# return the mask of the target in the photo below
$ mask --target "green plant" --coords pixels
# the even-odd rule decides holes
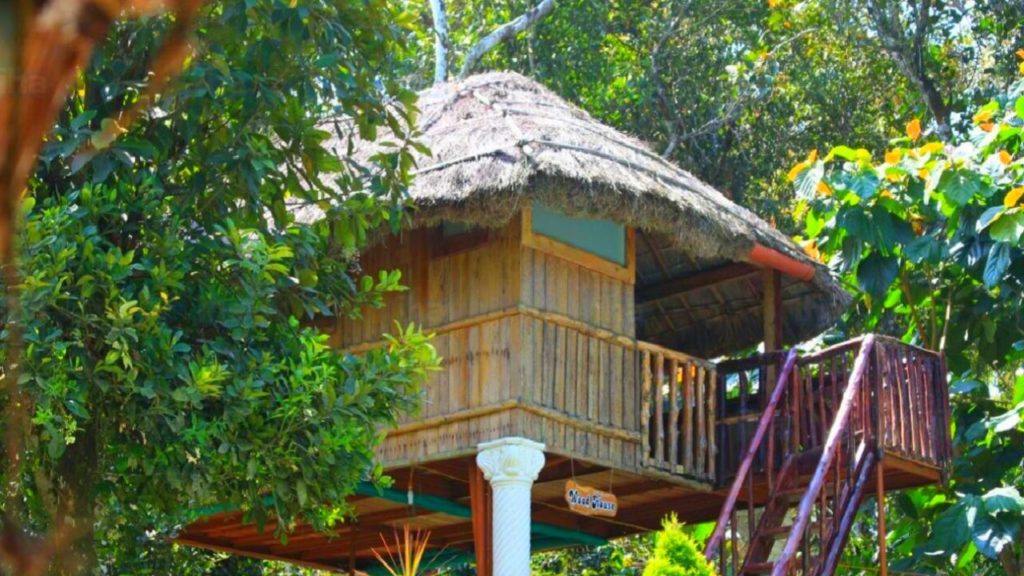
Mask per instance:
[[[692,537],[688,535],[674,514],[663,519],[662,530],[657,534],[653,558],[649,561],[642,576],[712,576],[716,573],[714,568],[702,555]]]
[[[400,535],[396,528],[393,535],[393,543],[389,542],[382,533],[380,537],[383,544],[383,549],[372,549],[373,554],[387,572],[392,576],[416,576],[421,573],[421,566],[429,543],[430,535],[429,531],[414,530],[406,523]]]
[[[7,444],[0,452],[3,518],[42,534],[65,516],[75,519],[75,563],[81,573],[142,573],[152,559],[153,573],[178,573],[150,554],[179,526],[212,507],[236,507],[261,528],[271,520],[281,539],[301,520],[325,531],[351,511],[344,502],[360,482],[382,477],[373,460],[381,429],[418,403],[418,386],[438,360],[424,333],[402,325],[382,348],[356,357],[333,348],[318,329],[328,317],[358,317],[364,308],[384,306],[386,295],[403,290],[398,272],[362,275],[356,256],[377,229],[399,230],[407,204],[415,98],[390,73],[403,50],[400,10],[386,2],[337,2],[318,0],[254,0],[204,3],[182,71],[132,124],[118,125],[124,111],[145,97],[152,58],[175,19],[165,14],[116,24],[69,96],[42,150],[19,213],[20,307],[5,310],[5,330],[17,325],[23,337],[16,386],[28,402],[16,406],[31,424],[16,455]],[[356,161],[347,154],[349,140],[373,140],[383,127],[397,136],[374,157]],[[0,406],[14,405],[6,391],[0,394]]]
[[[805,217],[806,248],[829,264],[855,297],[840,329],[850,332],[878,331],[902,336],[905,341],[944,351],[953,378],[952,387],[954,457],[951,478],[943,486],[891,495],[887,521],[890,565],[897,570],[935,570],[955,574],[1022,573],[1024,554],[1020,536],[1024,528],[1024,501],[1019,488],[1024,477],[1024,452],[1020,451],[1024,423],[1024,337],[1020,304],[1024,281],[1024,80],[1018,80],[989,102],[962,115],[974,125],[945,143],[930,138],[918,119],[907,123],[906,136],[893,140],[884,155],[840,145],[820,158],[814,152],[790,173],[801,199],[795,211]],[[877,560],[877,528],[863,520],[853,535],[847,559],[850,565],[865,566]],[[1017,54],[1024,74],[1024,53]]]

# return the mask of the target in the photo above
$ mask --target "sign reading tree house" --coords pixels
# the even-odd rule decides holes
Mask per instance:
[[[565,485],[565,498],[571,511],[584,515],[591,516],[603,516],[612,517],[616,516],[618,509],[617,497],[612,493],[603,491],[590,487],[579,485],[570,479]]]

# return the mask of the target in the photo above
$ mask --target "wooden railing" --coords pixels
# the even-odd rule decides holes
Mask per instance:
[[[765,463],[765,467],[770,477],[774,468],[774,451],[776,432],[776,414],[785,403],[792,386],[786,384],[792,381],[797,359],[797,351],[791,351],[786,354],[778,376],[777,383],[772,391],[737,470],[731,487],[716,523],[716,527],[706,546],[705,555],[709,560],[717,558],[720,572],[725,575],[727,564],[731,564],[733,574],[738,574],[738,567],[742,558],[740,534],[745,531],[737,520],[738,503],[741,492],[745,492],[747,535],[754,532],[755,507],[757,500],[754,490],[755,460],[760,456]],[[725,539],[728,535],[729,541],[726,547]]]
[[[720,462],[720,474],[734,475],[732,485],[704,555],[717,561],[722,572],[737,574],[757,563],[766,561],[771,550],[766,534],[779,529],[789,506],[788,495],[800,490],[800,463],[816,462],[814,473],[802,494],[781,555],[770,567],[775,576],[796,572],[830,574],[834,570],[861,497],[879,456],[886,450],[935,467],[942,467],[950,460],[949,413],[943,360],[938,354],[885,337],[866,336],[799,358],[791,351],[780,368],[773,357],[720,366],[720,380],[738,372],[759,370],[757,391],[747,384],[752,378],[741,376],[729,385],[734,398],[730,407],[747,409],[761,402],[761,415],[737,466]],[[733,442],[731,434],[747,434],[747,429],[726,423],[719,427],[720,442]],[[778,370],[777,383],[768,396],[761,388],[768,370]],[[754,475],[765,475],[768,489],[755,490]],[[745,506],[746,527],[736,521],[741,503]],[[754,509],[764,507],[759,519]]]
[[[949,399],[945,384],[945,364],[941,355],[885,337],[876,337],[876,349],[875,366],[878,440],[884,449],[897,453],[906,458],[943,468],[950,460],[952,452],[949,428]]]
[[[642,387],[641,430],[643,445],[644,464],[649,467],[706,481],[714,481],[716,469],[716,444],[715,440],[717,389],[716,367],[713,363],[651,344],[640,342],[638,346]]]
[[[716,465],[716,480],[720,485],[734,478],[746,452],[767,404],[770,393],[783,365],[786,354],[781,352],[770,352],[750,357],[720,362],[717,371],[718,381],[716,385],[718,394],[716,438],[718,457]],[[763,470],[766,453],[763,446],[754,459],[752,470],[759,473]]]

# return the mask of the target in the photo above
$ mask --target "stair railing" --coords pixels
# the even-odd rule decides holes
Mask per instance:
[[[755,500],[753,489],[753,466],[763,443],[768,440],[768,456],[765,461],[765,471],[770,479],[774,466],[775,414],[787,391],[793,384],[793,376],[798,354],[796,350],[790,350],[786,355],[776,383],[743,459],[740,464],[723,507],[717,520],[715,529],[705,548],[705,556],[709,561],[718,556],[720,571],[724,573],[728,553],[723,549],[727,527],[730,533],[730,549],[734,571],[738,562],[736,512],[736,506],[741,492],[747,487],[748,521],[752,523]]]
[[[790,534],[780,556],[774,563],[772,576],[784,576],[794,569],[797,554],[803,544],[803,568],[806,573],[810,567],[810,552],[807,548],[809,544],[806,532],[816,505],[823,493],[827,477],[834,466],[837,476],[843,466],[847,472],[844,492],[833,502],[834,512],[840,512],[844,506],[853,496],[858,469],[864,464],[862,455],[875,450],[877,443],[872,433],[870,410],[871,388],[865,384],[872,366],[875,339],[874,335],[867,335],[862,342],[840,404],[836,412],[813,476],[799,504]],[[822,533],[818,552],[823,556],[827,553],[828,543],[839,530],[842,518],[832,514],[830,530]],[[818,510],[820,523],[826,524],[826,511],[822,505]],[[861,436],[859,449],[854,447],[858,431]],[[844,455],[847,459],[845,467],[840,460]]]

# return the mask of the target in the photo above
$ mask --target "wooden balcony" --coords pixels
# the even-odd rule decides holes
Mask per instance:
[[[888,490],[939,482],[951,459],[950,421],[944,361],[942,355],[885,337],[869,335],[800,358],[795,352],[768,355],[718,366],[726,395],[718,431],[720,441],[736,449],[719,460],[720,482],[729,477],[731,484],[705,555],[717,563],[723,574],[833,574],[862,499],[873,488],[879,496]]]
[[[432,530],[439,546],[463,553],[471,550],[476,535],[471,512],[483,489],[474,461],[476,436],[521,435],[545,442],[548,462],[533,489],[534,547],[538,549],[588,543],[657,528],[665,514],[675,511],[686,523],[708,522],[729,510],[728,540],[719,545],[723,573],[735,574],[751,547],[748,536],[759,525],[780,476],[786,476],[794,505],[807,493],[851,381],[862,338],[795,359],[768,420],[763,417],[771,399],[767,383],[783,374],[785,354],[773,352],[745,359],[713,363],[550,312],[521,306],[488,315],[472,324],[437,327],[439,346],[448,359],[445,370],[426,387],[429,418],[410,417],[391,433],[382,450],[409,450],[415,463],[385,462],[397,488],[381,493],[367,486],[352,501],[361,521],[334,540],[303,527],[302,536],[285,545],[245,524],[240,513],[223,513],[190,526],[180,539],[194,545],[327,567],[350,561],[359,566],[373,565],[368,549],[399,521]],[[830,506],[836,498],[836,480],[855,476],[858,446],[875,438],[883,452],[881,481],[886,490],[937,483],[949,458],[948,411],[942,358],[938,354],[876,336],[869,361],[848,408],[842,438],[831,448],[833,456],[814,500]],[[565,507],[563,489],[568,479],[615,493],[621,510],[615,518],[581,517]],[[511,344],[523,353],[518,356],[488,353]],[[450,382],[462,382],[466,397],[453,392]],[[880,484],[873,475],[861,489],[869,491]],[[407,490],[416,489],[415,508],[409,506]]]
[[[714,363],[632,338],[624,333],[527,306],[520,306],[484,317],[468,329],[464,324],[436,329],[439,352],[446,357],[446,368],[426,386],[424,414],[407,416],[388,436],[381,453],[386,468],[473,454],[477,441],[495,433],[527,436],[545,443],[549,452],[586,463],[711,489],[716,477],[715,418],[718,380]],[[509,347],[522,351],[517,357],[492,352]]]
[[[865,377],[870,395],[861,402],[856,426],[850,432],[860,438],[868,429],[878,437],[881,448],[906,464],[937,473],[948,461],[948,397],[942,357],[939,353],[912,346],[884,336],[874,336],[873,356]],[[811,452],[822,447],[845,389],[849,384],[855,358],[863,342],[861,337],[828,348],[819,352],[798,357],[792,376],[795,384],[776,414],[774,445],[796,452]],[[717,366],[721,393],[716,440],[721,447],[717,464],[718,484],[730,482],[746,453],[768,401],[769,385],[782,369],[785,353],[773,352],[748,358],[723,362]],[[755,469],[763,469],[769,446],[766,442],[755,460]]]

